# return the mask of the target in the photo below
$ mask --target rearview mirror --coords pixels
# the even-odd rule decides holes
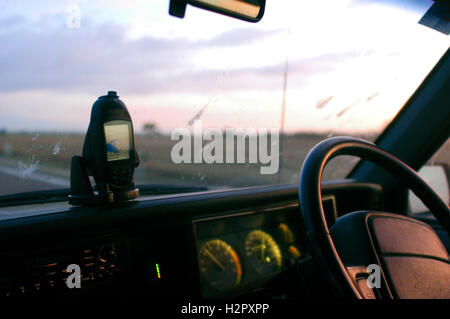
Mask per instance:
[[[180,18],[184,17],[187,4],[200,8],[250,22],[259,22],[263,16],[265,5],[265,0],[170,0],[169,14]]]

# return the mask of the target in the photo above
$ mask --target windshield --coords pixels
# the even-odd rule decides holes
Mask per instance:
[[[40,190],[69,188],[70,158],[81,153],[92,105],[98,97],[113,89],[126,105],[133,121],[136,147],[140,157],[140,165],[135,172],[136,184],[173,184],[221,188],[296,183],[301,165],[311,147],[326,137],[341,135],[357,136],[373,141],[397,113],[449,46],[448,36],[418,23],[434,1],[368,1],[362,0],[294,1],[268,0],[264,17],[259,23],[253,24],[189,7],[183,20],[168,15],[168,0],[136,1],[4,1],[0,3],[0,111],[0,195]],[[325,178],[344,178],[356,163],[356,159],[343,157],[333,160],[327,168]]]

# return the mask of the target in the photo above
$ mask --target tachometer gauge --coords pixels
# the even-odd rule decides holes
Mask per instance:
[[[272,237],[267,233],[261,230],[256,230],[249,233],[246,239],[245,244],[245,248],[247,257],[249,261],[253,268],[257,270],[261,274],[269,274],[278,270],[282,267],[282,257],[280,249],[278,245]]]
[[[240,260],[235,250],[228,244],[224,241],[219,239],[212,239],[203,244],[199,252],[199,265],[200,275],[205,283],[218,290],[223,291],[232,288],[240,283],[242,275],[242,268]]]

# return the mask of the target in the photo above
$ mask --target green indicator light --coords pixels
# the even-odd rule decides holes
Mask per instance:
[[[159,266],[158,262],[157,264],[156,262],[155,266],[157,274],[157,278],[160,279],[161,277]]]

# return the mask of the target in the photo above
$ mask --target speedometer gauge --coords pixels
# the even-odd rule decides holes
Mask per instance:
[[[245,242],[245,248],[247,257],[252,267],[262,275],[269,274],[278,270],[281,269],[282,263],[282,257],[280,249],[278,245],[272,237],[271,235],[261,230],[256,230],[249,233]]]
[[[208,240],[205,244],[203,244],[199,252],[199,265],[200,275],[205,283],[218,290],[223,291],[232,288],[240,283],[242,275],[242,268],[240,260],[235,250],[228,244],[224,241],[219,239]]]

